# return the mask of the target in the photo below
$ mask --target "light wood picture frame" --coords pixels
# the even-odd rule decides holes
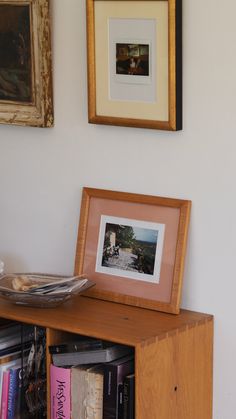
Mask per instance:
[[[88,99],[88,119],[90,123],[148,128],[174,131],[182,129],[182,0],[87,0]]]
[[[45,127],[52,127],[54,120],[53,111],[51,38],[50,21],[49,0],[0,0],[0,123],[28,126]]]
[[[75,263],[75,274],[83,274],[97,283],[93,289],[86,291],[86,295],[95,298],[167,312],[175,314],[179,313],[187,238],[190,215],[191,201],[186,200],[112,191],[85,187],[83,191]]]

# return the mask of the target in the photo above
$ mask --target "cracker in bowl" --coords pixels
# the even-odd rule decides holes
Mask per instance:
[[[12,281],[12,288],[17,291],[27,291],[35,287],[38,284],[32,284],[32,281],[25,275],[20,275],[15,277],[14,277]]]

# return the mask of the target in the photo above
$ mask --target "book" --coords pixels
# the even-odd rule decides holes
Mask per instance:
[[[103,419],[117,419],[122,415],[122,411],[123,407],[119,400],[120,395],[125,376],[134,372],[134,359],[133,354],[116,360],[110,363],[104,364],[104,386],[103,409]]]
[[[21,353],[18,354],[20,355],[16,358],[11,360],[0,366],[0,396],[2,393],[3,382],[4,372],[6,371],[18,364],[18,366],[20,361],[21,363]],[[0,400],[0,405],[1,403],[1,398]]]
[[[129,374],[124,378],[123,389],[123,418],[121,419],[134,419],[135,417],[135,375],[133,374]]]
[[[51,403],[51,419],[59,419],[61,418],[70,419],[71,407],[70,391],[71,387],[71,372],[69,368],[63,368],[55,366],[51,364],[50,367],[50,381]]]
[[[57,367],[51,364],[50,369],[51,397],[51,419],[65,418],[66,419],[87,419],[88,417],[92,419],[103,419],[103,369],[101,365],[92,366],[73,367],[69,368]]]
[[[10,333],[4,336],[0,337],[0,356],[6,354],[8,350],[9,351],[11,347],[16,347],[17,345],[21,345],[22,343],[27,344],[32,338],[31,334],[33,329],[29,326],[25,326],[22,334],[20,330],[14,331],[14,333]]]
[[[3,380],[1,398],[1,413],[0,415],[1,419],[7,419],[8,413],[8,398],[9,386],[9,382],[10,372],[7,370],[3,372]]]
[[[64,353],[77,352],[88,350],[101,349],[103,348],[103,341],[99,339],[100,340],[89,339],[86,339],[82,340],[76,340],[56,345],[51,345],[49,346],[49,350],[50,354]]]
[[[18,333],[20,334],[21,332],[21,324],[14,323],[10,323],[8,324],[1,324],[0,327],[0,339],[4,338],[4,337]]]
[[[78,415],[79,409],[81,409],[80,403],[84,398],[85,391],[84,386],[81,386],[82,379],[81,378],[81,368],[73,368],[72,366],[71,371],[72,369],[71,376],[71,419],[75,419],[81,417],[79,416]]]
[[[19,383],[19,375],[21,370],[21,366],[18,365],[14,367],[9,369],[9,382],[8,401],[8,419],[15,419],[16,401],[19,395],[18,393]]]
[[[60,353],[52,354],[52,361],[55,366],[71,366],[88,364],[103,363],[107,363],[126,355],[132,352],[132,348],[124,345],[114,344],[110,344],[110,345],[101,349],[84,350],[84,351],[65,353]]]
[[[22,370],[26,364],[27,360],[27,358],[26,357],[22,359],[22,356],[15,361],[15,365],[8,367],[9,375],[9,381],[8,402],[8,419],[16,419],[17,415],[16,409],[17,411],[18,400],[20,396],[19,391],[20,391],[22,376]]]
[[[13,413],[14,414],[9,417],[8,415],[8,419],[20,419],[24,417],[22,407],[25,408],[25,400],[22,401],[23,394],[22,393],[22,389],[24,384],[24,380],[26,368],[26,366],[23,366],[23,370],[22,371],[22,367],[18,367],[14,372],[13,385],[13,395],[14,399],[13,404]],[[9,385],[9,392],[10,390],[10,383]],[[9,408],[8,411],[9,413]]]
[[[22,350],[22,344],[21,343],[11,346],[8,347],[0,351],[0,359],[1,359],[15,352],[21,352]],[[30,347],[30,341],[24,344],[24,349],[26,349]],[[1,365],[1,361],[0,363]]]
[[[72,411],[71,419],[88,419],[86,418],[95,419],[103,419],[103,368],[100,364],[92,367],[91,366],[73,367],[71,369],[71,405]]]
[[[20,357],[21,357],[21,353],[22,353],[21,349],[22,348],[18,349],[18,346],[16,350],[14,348],[12,351],[5,355],[0,356],[0,369],[2,365],[14,360]]]
[[[0,338],[0,356],[2,352],[2,351],[10,347],[17,345],[21,343],[21,335],[22,334],[18,333],[16,334],[15,334],[3,337],[4,338]]]

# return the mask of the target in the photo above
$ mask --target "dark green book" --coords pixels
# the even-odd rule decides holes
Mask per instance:
[[[135,376],[134,374],[130,374],[125,377],[123,385],[123,419],[134,419],[135,417]]]
[[[103,419],[119,419],[120,415],[119,410],[124,408],[120,402],[120,389],[123,383],[126,376],[134,372],[134,359],[133,354],[119,359],[104,365],[104,386],[103,409]]]

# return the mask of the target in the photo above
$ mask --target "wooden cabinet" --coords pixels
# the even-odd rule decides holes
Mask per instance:
[[[0,306],[0,318],[10,319],[46,327],[47,345],[62,341],[67,333],[74,333],[98,338],[132,346],[135,352],[135,366],[136,388],[135,393],[136,419],[212,419],[212,370],[213,348],[213,319],[211,315],[182,310],[179,315],[167,314],[139,308],[83,297],[77,297],[55,309],[37,309],[13,305],[1,299]],[[50,357],[47,353],[48,370],[50,362]],[[48,385],[48,402],[50,390]]]

